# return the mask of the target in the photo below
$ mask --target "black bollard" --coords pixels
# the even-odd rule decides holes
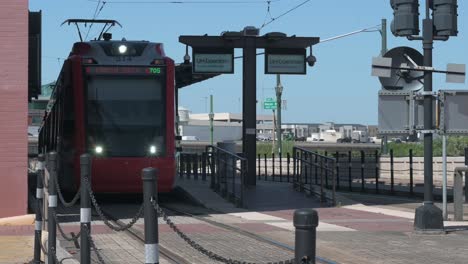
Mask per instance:
[[[57,180],[56,176],[57,160],[57,152],[50,152],[48,155],[48,166],[49,170],[48,189],[48,250],[48,263],[52,264],[56,264],[55,260],[56,248],[56,221],[55,219],[57,203],[57,192],[56,187],[55,180]]]
[[[84,154],[80,156],[81,189],[80,206],[80,231],[81,235],[80,240],[80,264],[90,264],[91,262],[90,245],[91,247],[89,236],[87,235],[91,235],[91,203],[87,187],[87,182],[91,187],[91,156],[88,154]]]
[[[144,220],[145,242],[145,264],[155,264],[159,263],[158,235],[158,218],[157,213],[152,203],[157,204],[157,170],[153,168],[146,168],[142,170],[143,191],[144,201]]]
[[[41,210],[43,202],[44,193],[43,186],[44,164],[45,159],[43,154],[38,154],[37,173],[37,186],[36,193],[37,205],[35,219],[35,232],[34,251],[34,255],[33,264],[41,264],[41,250],[42,222],[42,215]]]
[[[318,225],[318,215],[316,211],[312,209],[299,209],[294,212],[294,218],[293,218],[295,229],[296,227],[295,236],[295,256],[296,264],[300,264],[305,263],[315,264],[316,250],[316,229]]]

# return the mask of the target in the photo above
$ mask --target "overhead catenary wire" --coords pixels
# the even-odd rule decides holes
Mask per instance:
[[[155,0],[150,0],[146,1],[105,1],[109,4],[263,4],[269,1],[265,0],[260,0],[254,1],[256,0],[246,1],[239,0],[225,1],[221,1],[217,0],[211,1],[201,1],[195,0],[191,1],[185,0],[175,1],[163,0],[159,1]],[[93,2],[97,2],[100,0],[89,0],[87,1]],[[270,2],[277,2],[282,0],[270,0]]]
[[[271,18],[268,22],[263,24],[260,29],[262,29],[268,25],[276,21],[286,15],[301,7],[307,3],[311,1],[312,0],[306,0],[304,1],[290,9],[283,13],[275,17]]]
[[[343,38],[357,34],[361,33],[374,32],[381,31],[378,29],[376,29],[382,25],[380,24],[375,26],[362,29],[339,35],[322,40],[318,43],[316,45],[326,42],[327,42]],[[235,59],[239,59],[244,57],[242,56],[237,56],[233,58]],[[266,53],[262,52],[261,53],[257,53],[257,55],[263,55]]]
[[[93,20],[97,18],[103,9],[107,2],[108,1],[102,1],[102,4],[100,8],[99,7],[101,3],[101,0],[98,0],[95,11],[93,16]],[[87,38],[94,23],[91,23],[91,24],[88,29],[88,30],[84,39],[86,41]]]

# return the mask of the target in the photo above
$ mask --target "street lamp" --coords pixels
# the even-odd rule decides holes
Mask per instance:
[[[275,88],[277,99],[277,134],[278,150],[278,154],[281,155],[282,151],[282,139],[281,122],[282,124],[281,118],[282,102],[282,98],[283,87],[281,83],[280,75],[278,73],[277,76],[277,84]]]

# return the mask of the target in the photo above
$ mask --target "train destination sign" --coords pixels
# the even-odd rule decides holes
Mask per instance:
[[[306,74],[306,49],[267,49],[265,53],[265,74]]]
[[[102,66],[90,66],[85,68],[85,70],[87,74],[98,75],[112,75],[116,74],[123,75],[159,75],[163,73],[164,73],[163,68],[159,67],[124,67],[118,66],[120,67]]]
[[[225,74],[234,73],[234,49],[193,49],[193,73],[208,74],[206,73],[215,74]]]

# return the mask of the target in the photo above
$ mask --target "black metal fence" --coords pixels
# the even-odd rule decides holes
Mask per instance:
[[[397,195],[422,196],[424,180],[422,160],[414,157],[413,150],[409,150],[406,157],[394,157],[394,153],[391,149],[388,155],[382,156],[379,151],[344,151],[328,152],[324,151],[318,152],[307,150],[296,146],[293,150],[303,150],[334,159],[334,172],[336,184],[336,190],[343,191]],[[257,180],[262,181],[287,182],[293,183],[297,177],[298,161],[304,159],[293,152],[281,155],[269,154],[257,154],[256,167]],[[210,176],[208,161],[208,153],[184,153],[180,155],[179,176],[186,178],[194,177],[195,179],[202,178],[206,180],[206,175]],[[434,174],[435,196],[439,200],[441,192],[442,166],[441,162],[434,161]],[[454,166],[463,164],[449,162],[447,173],[451,176]],[[450,197],[452,187],[451,178],[449,178],[448,188]],[[312,184],[320,184],[320,178],[316,183],[313,175]],[[302,168],[310,173],[315,173],[315,170],[310,172],[310,168]],[[231,154],[241,158],[243,154]],[[331,180],[329,175],[325,180],[326,186],[326,179]]]
[[[293,183],[296,189],[300,191],[305,191],[319,195],[322,202],[330,201],[334,206],[336,199],[335,200],[336,184],[336,159],[314,152],[297,147],[293,147]],[[324,189],[331,189],[331,194],[327,196],[327,191]]]
[[[214,191],[218,192],[221,196],[240,207],[244,207],[244,180],[247,168],[247,160],[239,155],[214,146],[207,146],[205,152],[201,153],[181,153],[178,162],[178,174],[180,178],[187,179],[192,179],[205,181],[209,178],[210,182],[210,186]]]

